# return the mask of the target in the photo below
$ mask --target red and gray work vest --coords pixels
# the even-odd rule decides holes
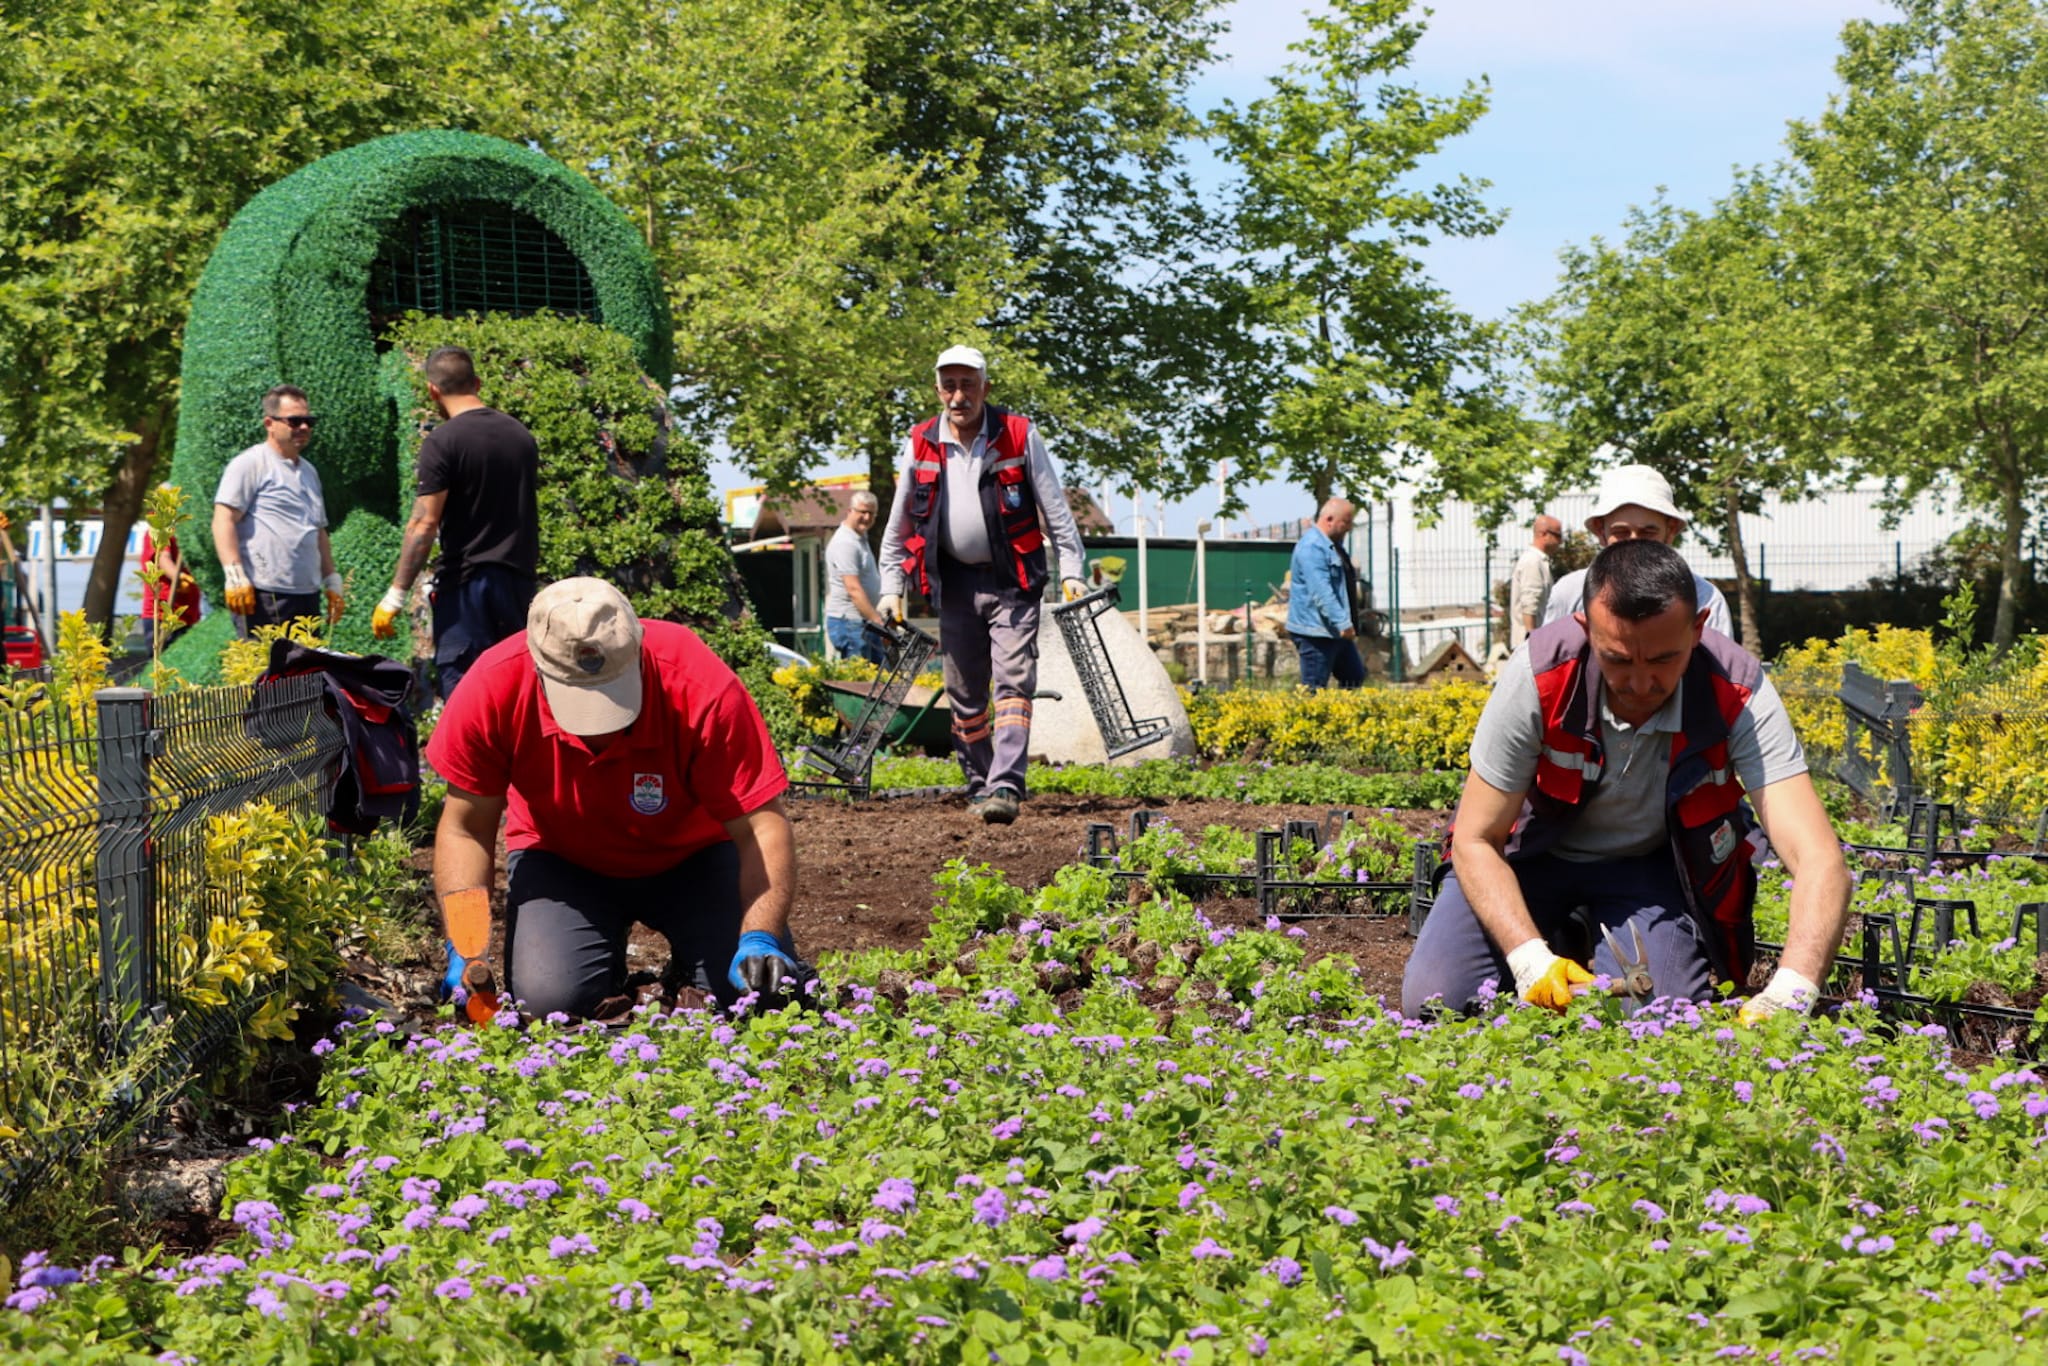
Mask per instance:
[[[1029,419],[990,404],[985,410],[985,430],[994,432],[982,469],[978,494],[998,574],[1027,594],[1036,595],[1047,581],[1047,561],[1035,487],[1028,466]],[[909,525],[903,541],[903,570],[920,593],[930,597],[929,557],[935,552],[945,497],[944,484],[948,461],[938,425],[944,417],[934,417],[910,432],[912,455],[906,510]]]
[[[1728,637],[1707,629],[1684,671],[1679,732],[1672,737],[1665,826],[1690,912],[1699,923],[1715,974],[1740,985],[1746,982],[1754,951],[1753,913],[1758,879],[1752,860],[1756,827],[1729,755],[1729,733],[1763,679],[1760,663]],[[1586,631],[1568,615],[1535,631],[1527,642],[1545,727],[1534,782],[1504,852],[1510,864],[1550,850],[1596,792],[1605,767],[1595,677]]]

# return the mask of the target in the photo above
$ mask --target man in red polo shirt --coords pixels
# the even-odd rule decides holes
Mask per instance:
[[[800,969],[786,926],[797,879],[793,835],[781,798],[788,781],[755,703],[734,674],[688,627],[638,618],[624,594],[603,580],[585,577],[555,582],[534,597],[525,633],[487,648],[447,702],[426,754],[450,788],[436,834],[434,876],[450,931],[450,985],[486,940],[495,843],[501,816],[507,850],[506,990],[531,1013],[585,1016],[624,986],[627,936],[636,920],[666,936],[681,979],[730,1003],[749,990],[782,990]]]

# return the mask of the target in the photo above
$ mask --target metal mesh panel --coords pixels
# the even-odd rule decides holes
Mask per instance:
[[[98,944],[95,868],[98,802],[91,714],[51,702],[45,689],[30,682],[15,682],[0,693],[0,1125],[28,1132],[47,1123],[65,1079],[52,1073],[64,1049],[57,1036],[75,1031],[70,1046],[91,1039]]]
[[[370,310],[380,322],[412,310],[442,317],[491,312],[522,315],[545,309],[602,323],[602,313],[588,271],[562,240],[532,217],[504,205],[473,202],[412,211],[388,235],[371,275]]]
[[[317,810],[342,746],[338,724],[327,715],[321,679],[309,675],[257,686],[184,690],[158,697],[136,689],[105,689],[83,707],[54,702],[47,687],[32,681],[0,682],[0,1125],[20,1136],[0,1136],[0,1202],[9,1201],[54,1164],[102,1137],[238,1034],[241,1019],[261,998],[202,1009],[181,1000],[177,969],[181,935],[204,945],[212,919],[242,895],[232,873],[208,866],[207,822],[258,801],[309,814]],[[138,1075],[122,1064],[138,1020],[170,1023],[169,1049]]]
[[[1905,724],[1919,796],[1954,805],[1969,822],[2005,827],[2019,833],[2032,833],[2048,806],[2048,778],[2042,775],[2042,756],[2048,755],[2048,696],[2024,680],[1979,685],[1953,701],[1933,702],[1915,712]]]

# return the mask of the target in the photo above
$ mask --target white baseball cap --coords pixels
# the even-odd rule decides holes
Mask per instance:
[[[1676,506],[1669,482],[1661,472],[1647,465],[1631,464],[1614,468],[1604,475],[1598,489],[1593,506],[1585,521],[1587,531],[1598,535],[1595,524],[1625,506],[1633,504],[1685,523],[1690,520]]]
[[[940,354],[935,364],[935,373],[949,366],[969,367],[986,374],[986,363],[982,352],[978,348],[962,345],[957,345],[948,348]]]
[[[527,643],[555,720],[563,731],[580,736],[607,734],[623,730],[637,718],[642,706],[641,623],[628,598],[612,584],[594,577],[576,577],[550,584],[536,595],[528,612]]]

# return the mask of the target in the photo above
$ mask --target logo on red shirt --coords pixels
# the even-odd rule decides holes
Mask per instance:
[[[669,802],[665,793],[663,776],[655,773],[635,773],[633,777],[631,803],[635,810],[645,815],[654,815],[664,811]]]

